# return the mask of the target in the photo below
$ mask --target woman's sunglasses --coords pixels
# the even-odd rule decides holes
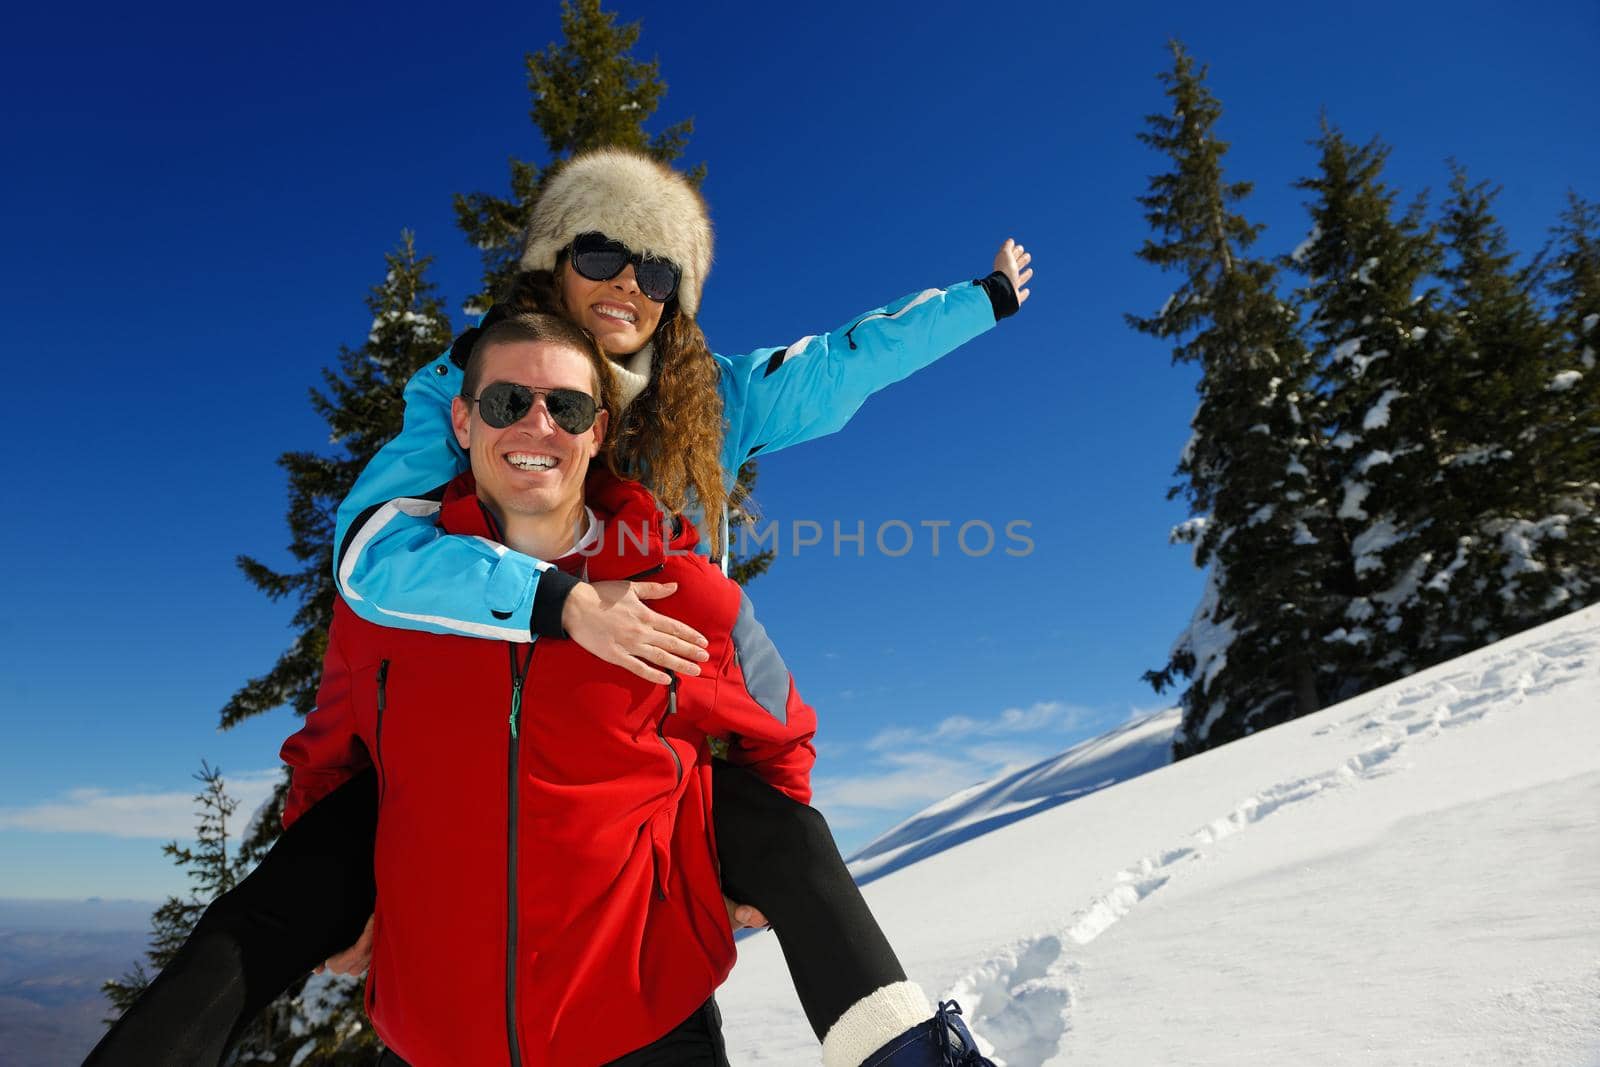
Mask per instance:
[[[675,294],[680,278],[680,267],[670,260],[634,252],[625,245],[598,232],[588,232],[577,236],[569,247],[570,262],[579,274],[592,281],[607,281],[615,277],[631,263],[640,290],[646,297],[658,303],[664,303]]]
[[[538,396],[543,395],[546,408],[555,424],[568,434],[579,434],[591,429],[596,419],[598,408],[594,398],[581,391],[563,388],[535,389],[516,383],[500,381],[487,386],[476,397],[463,393],[464,399],[477,402],[482,420],[493,428],[504,429],[522,420],[531,411]]]

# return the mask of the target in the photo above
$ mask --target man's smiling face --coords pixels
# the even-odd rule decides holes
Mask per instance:
[[[552,420],[542,391],[553,389],[567,389],[596,396],[595,372],[588,356],[561,343],[542,341],[509,341],[493,344],[481,353],[482,364],[476,387],[476,395],[498,382],[516,383],[541,392],[529,412],[517,422],[505,428],[492,427],[481,418],[480,405],[458,396],[452,403],[452,421],[457,441],[468,451],[479,494],[504,521],[514,516],[534,516],[573,510],[581,504],[584,482],[591,459],[599,453],[607,422],[607,413],[600,410],[591,428],[575,435],[562,429]]]

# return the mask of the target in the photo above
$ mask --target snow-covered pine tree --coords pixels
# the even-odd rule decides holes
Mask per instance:
[[[1342,699],[1412,672],[1433,661],[1438,635],[1430,630],[1430,563],[1453,550],[1453,537],[1433,519],[1443,493],[1439,440],[1458,419],[1440,407],[1454,397],[1437,293],[1428,287],[1442,259],[1434,234],[1422,221],[1425,208],[1422,198],[1402,217],[1395,217],[1395,193],[1380,180],[1389,149],[1376,140],[1357,147],[1323,119],[1317,175],[1294,183],[1309,194],[1310,235],[1286,260],[1304,279],[1294,298],[1306,316],[1305,333],[1314,358],[1318,433],[1315,466],[1335,505],[1331,538],[1339,549],[1339,616],[1321,637],[1341,679],[1332,699]]]
[[[275,600],[293,596],[298,606],[292,622],[298,633],[270,670],[244,684],[221,710],[221,727],[229,728],[248,718],[288,704],[301,716],[313,710],[335,595],[332,561],[336,509],[367,462],[402,426],[404,385],[413,373],[450,346],[453,337],[450,319],[434,284],[426,276],[433,257],[418,256],[412,232],[403,231],[398,248],[386,254],[384,280],[370,290],[365,302],[372,319],[366,341],[359,348],[340,347],[337,369],[323,369],[324,389],[310,389],[310,403],[328,425],[335,454],[296,450],[283,453],[277,462],[288,472],[289,496],[286,519],[292,537],[288,548],[300,567],[282,573],[245,554],[237,563],[253,585]],[[252,822],[250,835],[243,843],[246,860],[256,860],[278,835],[283,788]]]
[[[665,163],[673,163],[683,155],[694,126],[690,117],[651,134],[644,129],[667,91],[657,59],[646,62],[632,58],[641,30],[640,22],[618,24],[616,13],[603,10],[599,0],[563,0],[561,22],[563,39],[525,57],[528,87],[533,99],[531,118],[543,139],[545,152],[553,162],[577,152],[613,145],[638,149]],[[455,195],[454,202],[458,225],[480,252],[483,265],[482,288],[463,309],[470,315],[482,314],[507,287],[516,270],[521,238],[545,173],[539,165],[513,156],[510,160],[510,197],[483,192]],[[758,463],[750,461],[740,471],[729,525],[735,531],[752,517],[738,502],[751,498],[759,473]],[[775,556],[771,550],[731,560],[732,576],[742,584],[767,570]],[[687,173],[694,183],[704,179],[703,163]]]
[[[237,562],[251,582],[274,600],[293,595],[298,605],[293,621],[297,634],[270,670],[240,687],[220,713],[223,728],[288,703],[301,716],[313,709],[335,596],[332,565],[335,510],[366,463],[402,426],[404,384],[415,371],[449,347],[453,334],[447,311],[427,273],[432,257],[418,256],[412,233],[403,231],[399,246],[385,256],[385,277],[365,298],[372,319],[366,341],[358,348],[341,347],[337,369],[324,369],[324,389],[310,389],[311,404],[328,425],[335,454],[290,450],[278,460],[289,476],[288,523],[297,570],[281,572],[243,554]],[[272,1030],[254,1052],[303,1064],[375,1062],[380,1047],[364,1021],[360,982],[317,982],[310,992],[296,987],[265,1016]],[[237,874],[242,877],[278,837],[287,776],[251,821],[241,843]],[[178,935],[185,937],[198,910]]]
[[[1148,194],[1138,198],[1156,235],[1138,251],[1139,258],[1182,276],[1182,284],[1154,317],[1126,316],[1130,326],[1156,337],[1176,340],[1173,361],[1198,364],[1200,401],[1172,494],[1188,496],[1192,518],[1175,531],[1174,539],[1194,544],[1196,565],[1209,568],[1206,593],[1164,667],[1145,676],[1159,691],[1185,676],[1184,717],[1174,748],[1179,758],[1317,709],[1337,679],[1327,671],[1320,635],[1335,601],[1328,594],[1327,504],[1307,462],[1315,448],[1315,429],[1306,423],[1307,357],[1295,331],[1296,314],[1274,295],[1275,266],[1245,254],[1262,229],[1230,208],[1250,192],[1250,183],[1224,181],[1222,160],[1228,146],[1213,136],[1221,107],[1180,42],[1173,41],[1173,69],[1161,75],[1172,111],[1148,116],[1140,141],[1170,157],[1171,171],[1152,177]]]
[[[1555,511],[1571,516],[1564,544],[1548,546],[1557,558],[1551,573],[1572,572],[1572,596],[1580,605],[1600,599],[1600,358],[1600,206],[1569,193],[1568,204],[1555,231],[1554,255],[1544,276],[1546,290],[1553,301],[1557,335],[1554,371],[1549,382],[1550,406],[1545,422],[1549,455],[1544,465],[1557,474]]]
[[[1456,534],[1455,554],[1432,581],[1450,583],[1439,656],[1444,659],[1584,605],[1578,594],[1595,576],[1577,573],[1561,559],[1572,516],[1562,506],[1564,434],[1548,420],[1553,407],[1550,386],[1561,365],[1556,332],[1537,302],[1536,270],[1515,268],[1504,231],[1491,212],[1495,192],[1484,183],[1470,184],[1464,168],[1452,164],[1451,192],[1439,227],[1449,257],[1439,275],[1446,283],[1455,397],[1462,416],[1450,442],[1452,454],[1445,463],[1445,490],[1434,517]]]

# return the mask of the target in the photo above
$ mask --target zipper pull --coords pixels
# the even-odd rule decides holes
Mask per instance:
[[[517,739],[519,732],[520,713],[522,700],[523,681],[519,678],[514,681],[511,708],[509,719],[510,734],[513,740]]]

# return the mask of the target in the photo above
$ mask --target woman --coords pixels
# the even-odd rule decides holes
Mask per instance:
[[[1009,240],[1000,250],[994,273],[975,282],[920,293],[869,313],[837,332],[731,359],[711,355],[694,320],[710,260],[712,235],[702,200],[682,176],[631,151],[603,150],[577,157],[552,176],[534,209],[510,308],[565,313],[599,337],[623,382],[625,409],[614,432],[615,455],[623,472],[643,479],[668,511],[720,515],[738,467],[752,456],[838,430],[872,392],[915,371],[1012,313],[1028,295],[1029,255]],[[355,614],[384,625],[514,641],[562,637],[653,682],[699,671],[701,636],[644,603],[671,594],[671,587],[627,582],[578,583],[545,563],[437,529],[430,492],[461,471],[463,460],[449,433],[448,400],[460,390],[460,366],[441,357],[407,384],[405,428],[371,463],[340,510],[335,564],[341,593]],[[906,976],[851,880],[819,814],[776,793],[737,769],[717,765],[714,816],[725,890],[771,918],[827,1064],[942,1063],[950,1047],[977,1056],[950,1010],[934,1008]],[[207,1016],[186,1023],[196,1046],[220,1051],[216,1031],[231,1032],[306,968],[352,940],[370,911],[371,777],[366,775],[319,803],[283,838],[257,874],[216,904],[147,1000],[185,1005],[210,992]],[[176,1008],[144,1011],[146,1034],[174,1034]],[[325,883],[309,901],[285,893],[313,876]],[[727,550],[721,530],[705,538],[719,556]],[[452,350],[464,360],[472,331]],[[133,1017],[118,1024],[125,1031],[145,1025]]]

